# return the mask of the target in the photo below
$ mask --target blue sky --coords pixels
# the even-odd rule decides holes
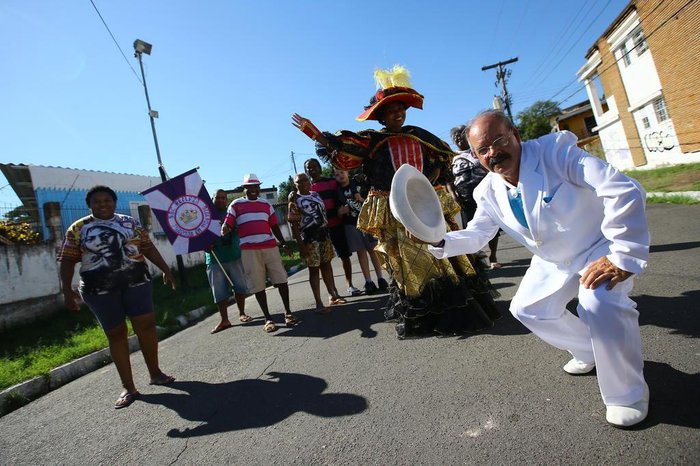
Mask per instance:
[[[0,3],[0,53],[4,60],[0,81],[0,160],[4,163],[23,163],[158,176],[156,156],[137,59],[133,57],[133,41],[138,38],[153,44],[152,54],[143,58],[152,107],[161,114],[155,124],[164,166],[171,177],[198,166],[209,191],[237,187],[247,171],[257,173],[266,188],[293,175],[291,152],[296,152],[298,170],[313,151],[312,142],[290,124],[291,113],[297,112],[313,120],[321,130],[360,129],[379,125],[354,121],[375,90],[372,70],[402,64],[411,71],[414,87],[425,96],[424,111],[410,109],[406,123],[421,126],[447,140],[451,128],[491,105],[495,93],[495,70],[481,71],[481,67],[518,56],[507,87],[514,98],[514,115],[537,100],[566,98],[582,87],[574,74],[585,62],[585,53],[627,4],[625,0],[518,1],[514,0],[373,2],[369,1],[278,1],[93,0],[127,59],[122,56],[90,0],[5,0]],[[0,206],[19,202],[0,174]],[[560,105],[566,107],[587,98],[582,90]]]

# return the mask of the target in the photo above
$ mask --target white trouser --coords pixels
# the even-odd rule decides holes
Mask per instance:
[[[579,284],[579,275],[573,275],[557,292],[539,301],[522,307],[514,299],[510,309],[513,315],[537,336],[553,346],[568,351],[578,360],[589,363],[595,361],[599,386],[605,405],[630,405],[640,400],[644,395],[643,361],[636,303],[627,297],[633,286],[633,276],[620,283],[611,290],[606,289],[607,282],[594,289],[587,289]],[[566,305],[578,293],[579,303],[577,308],[578,318],[566,309]]]

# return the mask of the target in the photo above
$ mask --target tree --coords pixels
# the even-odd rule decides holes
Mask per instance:
[[[522,140],[527,140],[536,138],[549,133],[552,131],[552,126],[550,123],[550,119],[562,113],[557,103],[551,100],[537,101],[534,104],[520,112],[516,116],[517,124]]]
[[[286,204],[287,202],[288,194],[296,189],[293,180],[292,176],[289,176],[288,179],[280,183],[278,189],[278,204]]]

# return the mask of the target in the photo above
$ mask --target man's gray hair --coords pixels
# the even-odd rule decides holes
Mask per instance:
[[[505,123],[508,130],[515,128],[513,124],[509,117],[501,110],[491,109],[487,109],[481,111],[468,122],[464,131],[465,136],[468,142],[468,136],[470,132],[471,128],[476,122],[478,120],[485,117],[490,117],[492,116],[499,119]]]

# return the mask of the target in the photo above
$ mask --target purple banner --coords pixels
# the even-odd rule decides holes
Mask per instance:
[[[167,181],[142,192],[148,203],[166,234],[176,254],[185,254],[206,249],[219,237],[221,221],[209,195],[196,169],[192,169]]]

